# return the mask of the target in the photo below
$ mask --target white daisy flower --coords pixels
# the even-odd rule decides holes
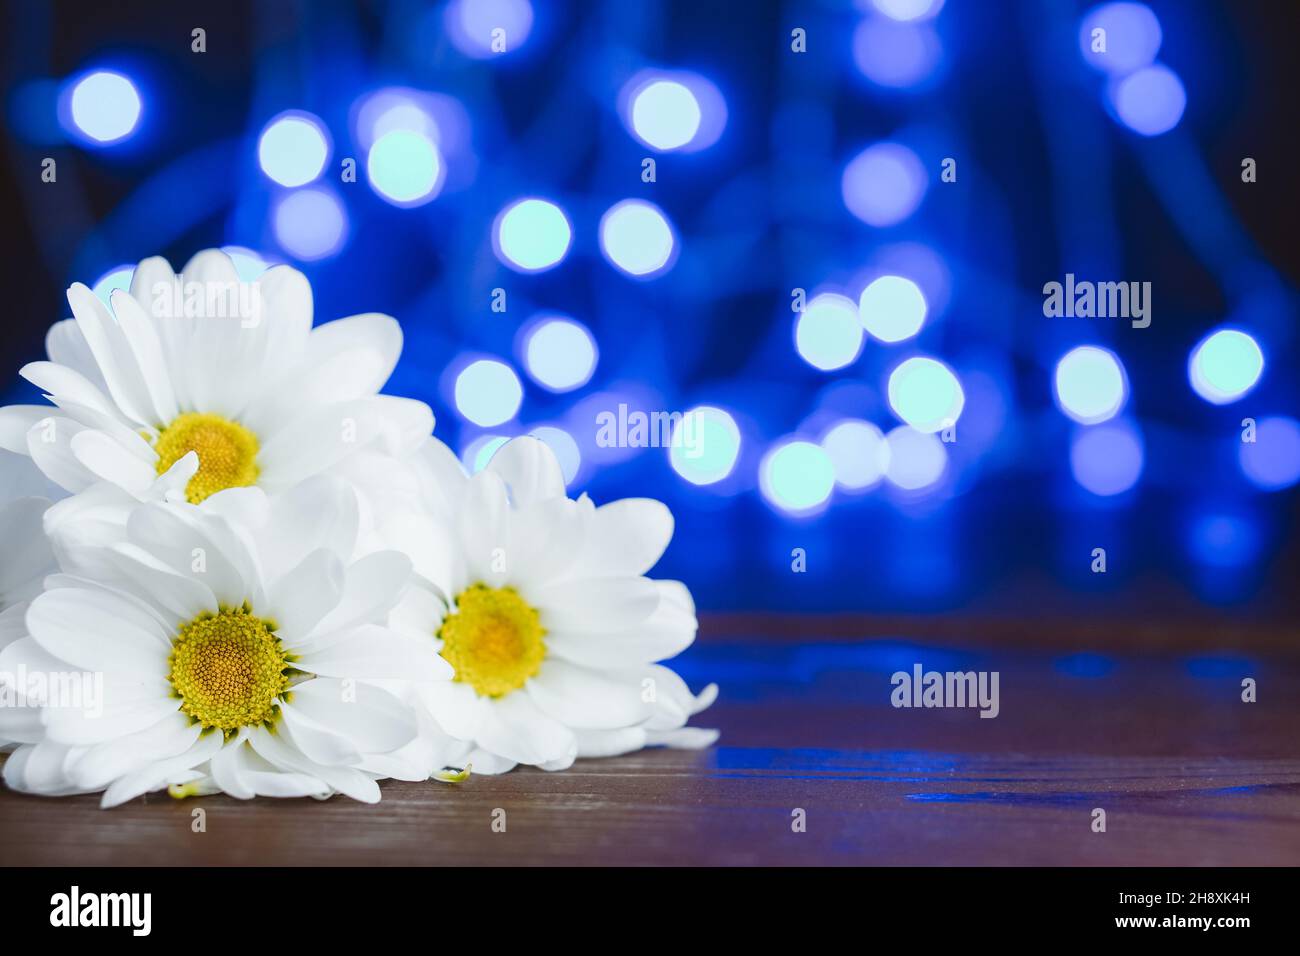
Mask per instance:
[[[451,452],[435,439],[418,455],[427,478],[424,512],[389,522],[381,532],[391,545],[411,555],[416,571],[431,587],[413,589],[395,609],[389,623],[444,657],[456,669],[453,682],[416,688],[419,700],[440,727],[462,743],[452,762],[470,762],[475,773],[498,773],[524,763],[552,770],[567,768],[576,757],[613,755],[655,745],[701,748],[716,741],[716,731],[685,727],[686,721],[716,698],[715,684],[694,697],[678,675],[655,662],[674,656],[692,643],[697,627],[693,601],[684,584],[645,577],[665,549],[673,531],[672,515],[661,502],[628,498],[596,508],[586,496],[568,500],[560,467],[548,446],[532,438],[518,438],[504,445],[484,471],[468,478]]]
[[[232,489],[211,496],[204,505],[145,503],[131,507],[122,541],[98,548],[101,558],[82,560],[95,579],[63,573],[50,576],[25,613],[25,635],[0,650],[0,672],[82,676],[83,695],[42,701],[39,741],[19,747],[4,765],[4,778],[13,789],[48,794],[104,790],[102,806],[112,806],[169,785],[176,796],[219,791],[241,799],[257,795],[325,797],[337,791],[368,803],[380,799],[376,780],[402,770],[391,757],[417,740],[418,713],[370,681],[447,681],[452,669],[427,646],[389,628],[384,621],[412,580],[410,559],[394,551],[379,551],[354,560],[359,526],[357,496],[344,481],[319,476],[273,498],[258,489]]]
[[[357,315],[312,328],[312,294],[305,276],[288,266],[275,266],[251,282],[241,282],[229,257],[216,249],[198,253],[177,276],[163,258],[147,258],[135,268],[130,291],[114,291],[109,309],[87,286],[77,283],[67,291],[74,318],[55,323],[46,339],[49,361],[29,363],[20,373],[43,390],[56,407],[36,405],[0,407],[0,449],[30,457],[49,479],[74,494],[102,480],[139,495],[190,452],[198,452],[199,465],[185,489],[194,504],[225,488],[255,486],[277,494],[318,473],[351,468],[380,476],[392,470],[382,463],[366,466],[351,460],[361,455],[401,459],[419,446],[432,431],[433,415],[423,402],[378,394],[398,360],[403,338],[396,320],[379,314]]]

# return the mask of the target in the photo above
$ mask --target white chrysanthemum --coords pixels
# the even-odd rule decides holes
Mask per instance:
[[[103,790],[105,807],[169,785],[179,794],[223,791],[233,796],[327,796],[337,791],[370,803],[380,799],[376,779],[401,773],[400,755],[417,740],[419,714],[371,681],[446,681],[452,670],[422,642],[400,635],[384,622],[412,580],[410,559],[394,551],[376,551],[354,561],[359,521],[355,492],[342,480],[319,476],[273,498],[256,488],[215,493],[203,505],[136,503],[122,523],[123,539],[115,544],[74,544],[80,573],[51,575],[25,612],[26,635],[0,650],[0,672],[83,676],[81,698],[47,696],[39,713],[39,738],[17,749],[4,766],[4,778],[14,789],[49,794]],[[82,525],[93,508],[79,495],[60,505],[84,509],[62,525]],[[49,519],[57,542],[61,522]]]
[[[446,658],[456,671],[453,682],[419,687],[415,692],[439,726],[463,743],[451,763],[472,762],[474,772],[499,773],[521,763],[562,770],[577,757],[614,755],[653,745],[704,747],[716,740],[716,731],[685,727],[687,718],[708,706],[717,694],[712,684],[696,698],[677,674],[656,662],[676,655],[694,641],[697,625],[692,598],[683,583],[645,578],[668,544],[673,528],[672,515],[662,503],[630,498],[596,508],[588,498],[567,499],[561,468],[548,447],[533,438],[518,438],[502,446],[486,469],[470,479],[444,445],[433,440],[418,456],[427,472],[425,510],[390,521],[382,531],[391,545],[411,555],[416,570],[434,589],[413,589],[392,614],[391,624]]]
[[[311,476],[331,470],[379,474],[391,471],[385,464],[355,460],[363,456],[403,457],[419,446],[432,431],[432,412],[422,402],[377,394],[397,363],[403,338],[396,320],[379,314],[358,315],[312,328],[312,295],[306,277],[288,266],[275,266],[250,283],[241,282],[229,257],[216,249],[198,253],[177,276],[162,258],[145,259],[135,268],[130,291],[114,291],[111,310],[80,282],[67,291],[74,318],[56,323],[47,336],[48,361],[31,363],[20,372],[56,405],[0,407],[0,449],[29,456],[49,479],[71,493],[103,480],[143,497],[153,482],[192,451],[199,453],[199,467],[185,488],[194,504],[225,488],[257,486],[276,494]]]

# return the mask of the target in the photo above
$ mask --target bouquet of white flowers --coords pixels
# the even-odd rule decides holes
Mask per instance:
[[[434,415],[423,402],[378,394],[400,358],[403,333],[391,317],[368,313],[312,327],[312,293],[302,273],[282,265],[245,284],[226,255],[213,249],[196,255],[177,276],[161,257],[144,260],[108,307],[82,283],[67,292],[74,318],[55,323],[47,338],[48,359],[20,371],[53,405],[0,407],[0,746],[10,750],[3,779],[16,790],[52,795],[102,791],[106,808],[165,787],[176,797],[224,791],[233,797],[346,795],[378,802],[380,778],[461,780],[466,772],[501,773],[521,763],[561,771],[579,757],[609,756],[649,746],[706,747],[718,735],[685,724],[717,696],[713,684],[694,696],[676,673],[658,663],[690,646],[697,629],[693,600],[683,583],[646,578],[671,539],[673,516],[659,501],[626,498],[597,508],[586,496],[569,500],[559,465],[546,444],[525,436],[509,442],[473,477],[432,433]]]

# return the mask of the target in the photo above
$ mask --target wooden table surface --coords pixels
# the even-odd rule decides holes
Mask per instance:
[[[346,799],[240,802],[220,796],[178,802],[158,793],[111,811],[99,811],[94,796],[50,800],[0,791],[0,861],[6,864],[793,864],[1300,865],[1300,657],[1284,637],[1266,635],[1243,641],[1205,630],[1173,641],[1164,630],[1119,629],[1091,634],[1005,629],[891,622],[907,638],[860,637],[880,630],[881,622],[803,621],[772,629],[745,619],[712,618],[698,644],[677,662],[693,687],[713,678],[723,687],[719,702],[696,723],[722,728],[721,744],[704,752],[653,751],[579,764],[562,774],[523,770],[497,777],[475,776],[458,786],[385,782],[383,802],[369,807]],[[1001,714],[982,720],[974,710],[892,708],[889,676],[916,663],[933,670],[998,670]],[[1242,678],[1257,680],[1258,702],[1241,702]],[[1093,809],[1106,810],[1106,833],[1092,832]],[[192,811],[206,811],[206,832],[192,832]],[[807,829],[794,833],[795,810],[803,810]],[[499,810],[505,811],[505,833],[492,829]]]

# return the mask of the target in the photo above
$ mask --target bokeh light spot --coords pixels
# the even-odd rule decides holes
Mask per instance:
[[[447,34],[456,48],[465,55],[479,59],[509,54],[524,45],[531,32],[534,16],[531,4],[526,0],[451,0],[445,10],[445,23]]]
[[[842,176],[841,188],[844,204],[854,216],[872,226],[883,227],[894,225],[910,217],[922,201],[928,184],[926,173],[921,161],[913,151],[898,143],[882,142],[873,145],[862,151],[847,164]]]
[[[1112,418],[1123,409],[1128,393],[1127,379],[1119,359],[1109,350],[1093,346],[1082,346],[1071,350],[1057,364],[1054,377],[1054,386],[1058,405],[1069,417],[1083,424],[1096,424]]]
[[[1300,424],[1292,417],[1274,416],[1260,419],[1256,424],[1253,441],[1241,441],[1238,452],[1240,466],[1247,479],[1261,489],[1272,491],[1294,486],[1300,479]]]
[[[735,419],[725,410],[712,406],[702,405],[688,410],[672,431],[669,458],[671,466],[682,478],[696,485],[710,485],[721,481],[732,473],[739,455],[741,444],[741,434]]]
[[[883,478],[889,466],[890,449],[881,430],[871,423],[862,420],[848,419],[836,424],[822,437],[821,445],[832,463],[837,484],[846,489],[861,490],[874,486]]]
[[[1078,484],[1093,494],[1104,497],[1117,495],[1129,490],[1137,483],[1144,466],[1144,450],[1142,440],[1135,430],[1123,422],[1113,421],[1092,427],[1078,430],[1073,438],[1070,453],[1070,462],[1073,475]]]
[[[633,96],[631,109],[632,130],[646,144],[658,150],[672,150],[687,145],[699,131],[701,120],[700,106],[691,90],[679,82],[668,80],[659,80],[649,83]]]
[[[597,360],[596,345],[590,332],[580,323],[568,318],[554,317],[539,321],[528,334],[524,348],[526,369],[532,378],[550,391],[567,392],[586,384],[593,374]]]
[[[1225,404],[1238,400],[1250,391],[1260,379],[1264,365],[1264,356],[1257,342],[1247,333],[1234,329],[1220,329],[1207,336],[1193,349],[1189,361],[1188,376],[1193,389],[1204,399],[1215,404]]]
[[[834,487],[835,473],[831,460],[823,448],[811,442],[795,440],[779,444],[767,453],[760,465],[760,489],[767,500],[781,510],[794,514],[805,514],[816,510],[828,500]]]
[[[889,376],[887,389],[890,406],[904,422],[920,432],[932,433],[954,425],[959,418],[965,405],[965,395],[959,380],[950,368],[940,361],[927,357],[912,357],[899,364]]]
[[[867,79],[881,87],[899,89],[920,86],[933,75],[942,55],[942,45],[931,25],[900,21],[892,18],[869,16],[859,23],[853,38],[853,55],[856,66]]]
[[[395,205],[406,207],[422,205],[434,199],[441,187],[444,174],[443,161],[436,147],[425,135],[411,130],[395,129],[380,136],[370,148],[367,158],[367,175],[372,186],[378,194]]]
[[[948,455],[945,446],[936,434],[920,432],[908,425],[900,425],[887,433],[886,438],[889,454],[886,477],[891,484],[906,491],[919,491],[935,484],[942,478],[947,468]]]
[[[1123,75],[1153,63],[1162,42],[1162,30],[1158,19],[1149,7],[1142,3],[1126,2],[1104,3],[1088,11],[1080,21],[1079,44],[1084,61],[1096,69],[1113,74]],[[1103,30],[1104,34],[1093,36],[1096,30]]]
[[[307,113],[294,111],[276,116],[262,130],[258,144],[258,161],[263,172],[275,182],[288,187],[297,187],[311,182],[320,176],[329,157],[330,145],[322,125],[317,117]]]
[[[142,110],[141,98],[132,82],[122,74],[110,71],[95,71],[80,78],[72,88],[70,103],[71,120],[79,132],[97,143],[106,144],[118,142],[129,136],[136,129]]]
[[[300,260],[309,261],[325,258],[339,251],[345,243],[348,232],[348,221],[343,205],[333,193],[314,187],[294,191],[281,198],[275,208],[273,219],[273,229],[280,246]]]
[[[895,20],[905,22],[930,19],[937,15],[943,8],[945,0],[871,0],[871,6],[881,13]]]
[[[832,370],[842,368],[853,362],[861,352],[863,341],[863,332],[855,302],[841,295],[823,294],[815,297],[805,305],[796,322],[795,337],[797,351],[810,365],[821,370]]]
[[[638,200],[625,200],[610,208],[602,217],[599,228],[600,247],[607,259],[620,270],[632,276],[646,278],[662,273],[670,267],[676,244],[672,228],[663,212],[653,204]]]
[[[915,282],[902,276],[884,275],[870,282],[859,297],[859,315],[861,323],[872,336],[886,343],[901,342],[918,334],[924,324],[928,310],[925,297]]]
[[[455,380],[454,397],[457,409],[464,418],[477,425],[489,427],[504,423],[516,416],[522,401],[522,386],[514,370],[508,365],[497,360],[480,359],[472,362],[459,373]]]
[[[544,199],[530,198],[511,203],[497,218],[494,229],[494,247],[500,260],[518,272],[537,272],[552,268],[562,261],[569,249],[572,241],[572,228],[563,211],[555,204]]]
[[[1179,124],[1186,106],[1186,94],[1181,80],[1172,70],[1158,63],[1141,69],[1117,81],[1110,90],[1111,103],[1122,122],[1132,130],[1144,136],[1156,136],[1169,131]]]

